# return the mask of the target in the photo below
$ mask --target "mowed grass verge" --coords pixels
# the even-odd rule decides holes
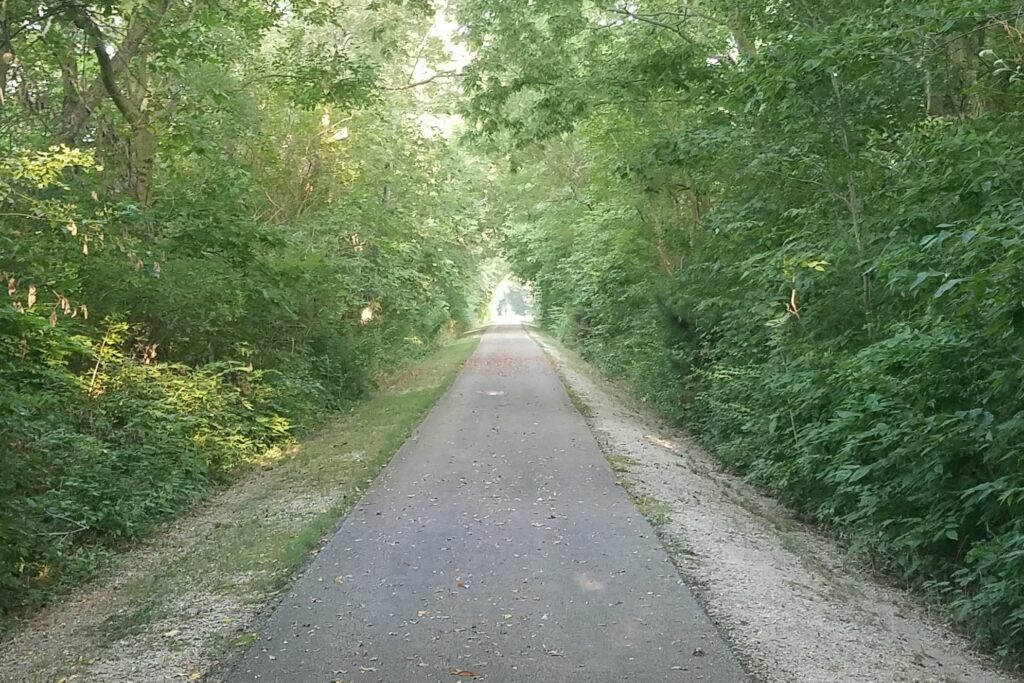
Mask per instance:
[[[421,362],[386,378],[371,398],[330,422],[263,473],[266,483],[260,495],[248,501],[254,507],[229,528],[220,529],[219,538],[200,559],[203,567],[228,576],[257,571],[265,588],[277,589],[294,577],[294,570],[303,562],[312,548],[336,525],[445,392],[479,342],[479,334],[463,336],[435,352]]]

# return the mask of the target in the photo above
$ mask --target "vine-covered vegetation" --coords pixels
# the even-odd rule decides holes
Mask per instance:
[[[1008,658],[1024,652],[1024,206],[1024,24],[1019,3],[996,0],[850,0],[828,3],[799,0],[660,0],[598,3],[576,0],[525,3],[465,0],[461,12],[478,55],[466,80],[469,115],[481,142],[512,161],[495,194],[508,206],[504,240],[513,266],[534,288],[541,320],[614,375],[624,377],[667,414],[683,419],[727,464],[849,540],[854,548],[950,604],[954,618]]]
[[[47,2],[9,0],[0,6],[0,269],[6,300],[0,308],[0,617],[22,610],[92,571],[105,550],[131,541],[228,480],[246,464],[267,458],[305,428],[364,393],[378,375],[468,323],[486,293],[476,276],[482,204],[473,197],[486,169],[448,144],[431,115],[445,112],[432,65],[449,59],[433,33],[435,10],[429,3],[395,0],[353,6],[326,0],[281,3],[250,0]]]

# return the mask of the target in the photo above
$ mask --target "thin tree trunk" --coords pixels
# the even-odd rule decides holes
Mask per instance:
[[[925,81],[925,111],[928,116],[943,116],[945,113],[944,100],[945,102],[945,93],[940,89],[936,89],[933,77],[933,73],[930,68],[926,68],[924,73]]]
[[[135,201],[144,206],[149,204],[156,157],[156,143],[154,134],[146,122],[132,128],[129,149],[128,167],[130,188]]]
[[[14,52],[12,43],[10,37],[10,27],[6,16],[2,18],[3,23],[0,27],[0,107],[5,105],[6,92],[8,83],[8,74],[14,60]]]
[[[755,41],[748,36],[747,25],[747,20],[746,16],[741,8],[737,7],[730,10],[727,21],[727,26],[734,42],[740,58],[746,57],[755,53],[757,49]]]
[[[847,122],[838,73],[831,72],[831,83],[836,102],[836,110],[840,135],[840,142],[846,158],[846,171],[847,193],[846,201],[851,219],[851,225],[856,248],[859,253],[863,254],[864,248],[861,234],[860,221],[860,212],[855,180],[853,173],[853,165],[854,159],[850,142]]]
[[[138,114],[136,121],[131,124],[131,136],[128,162],[131,191],[136,200],[143,206],[149,204],[156,157],[156,141],[152,126],[152,114],[147,104],[148,91],[149,87],[147,54],[143,51],[139,56],[138,74],[135,85],[128,91],[132,101],[132,110]]]
[[[865,253],[865,249],[861,229],[861,212],[855,177],[853,172],[855,159],[849,137],[849,133],[841,85],[838,75],[834,70],[831,74],[831,83],[836,102],[836,110],[840,135],[840,142],[846,158],[846,182],[847,188],[846,203],[850,216],[852,233],[858,254],[863,258]],[[862,276],[862,296],[866,320],[866,324],[869,337],[874,337],[872,290],[871,275],[866,271]]]

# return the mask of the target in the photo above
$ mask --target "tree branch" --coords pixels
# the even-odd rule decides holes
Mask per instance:
[[[672,17],[684,20],[691,18],[697,18],[725,26],[727,22],[719,17],[686,7],[681,11],[675,12],[665,11],[655,12],[645,16],[653,18],[662,17]]]
[[[106,92],[129,125],[134,127],[140,124],[142,120],[142,112],[124,94],[117,85],[115,72],[109,52],[109,46],[100,28],[84,8],[75,12],[73,19],[75,24],[85,32],[92,40],[92,47],[98,63],[100,72],[100,79]]]
[[[382,89],[386,91],[400,91],[412,89],[422,86],[443,78],[460,78],[464,76],[463,72],[451,71],[449,72],[439,72],[427,78],[401,86],[391,87],[383,87]]]
[[[638,22],[646,24],[667,30],[675,34],[684,40],[692,44],[697,44],[697,41],[679,27],[656,20],[647,15],[640,15],[630,10],[609,8],[604,11],[623,16]]]

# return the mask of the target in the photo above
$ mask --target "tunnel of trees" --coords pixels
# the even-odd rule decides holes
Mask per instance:
[[[722,462],[848,541],[853,551],[944,603],[976,639],[1011,659],[1024,651],[1024,12],[1007,0],[794,0],[506,1],[168,0],[45,2],[6,0],[0,18],[0,271],[9,297],[0,312],[0,609],[11,613],[45,600],[54,588],[91,572],[104,549],[124,545],[227,481],[259,453],[285,443],[368,390],[381,370],[472,324],[503,274],[493,258],[499,248],[516,277],[530,284],[536,320],[702,440]]]

